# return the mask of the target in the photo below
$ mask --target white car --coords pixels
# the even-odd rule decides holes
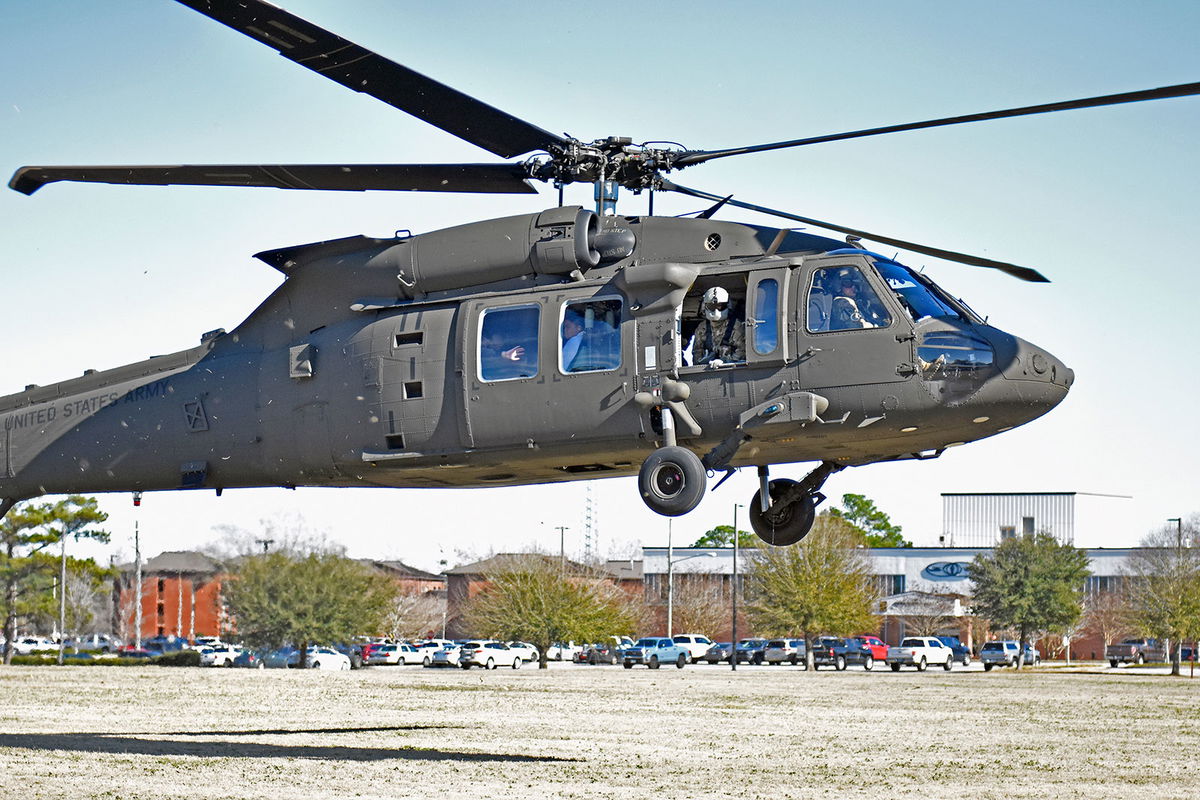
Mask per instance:
[[[560,661],[570,661],[574,660],[576,654],[581,651],[583,646],[571,641],[567,642],[556,642],[546,649],[547,660]]]
[[[459,646],[454,642],[449,640],[439,639],[433,639],[416,643],[415,646],[422,657],[420,662],[424,666],[431,666],[435,655],[439,650],[456,648]]]
[[[524,661],[529,662],[539,661],[540,656],[540,652],[536,646],[525,642],[513,641],[507,643],[509,648],[517,650]]]
[[[688,653],[688,659],[692,664],[703,658],[710,648],[712,647],[713,643],[708,637],[697,634],[679,634],[672,637],[673,641],[684,648]]]
[[[241,653],[241,648],[233,645],[222,644],[214,646],[204,647],[199,649],[201,666],[229,667],[233,665],[233,661]]]
[[[309,668],[315,669],[341,671],[347,671],[351,669],[351,663],[349,657],[331,648],[318,646],[319,647],[309,647],[307,653],[307,661]]]
[[[427,655],[413,645],[406,643],[385,645],[372,649],[367,662],[372,665],[397,665],[422,664]]]
[[[523,662],[521,651],[510,647],[502,642],[492,641],[472,641],[464,644],[459,651],[459,664],[464,669],[468,669],[472,666],[480,666],[486,669],[495,669],[500,666],[507,666],[513,669],[519,669]]]
[[[459,666],[460,646],[456,644],[452,644],[435,651],[428,662],[422,661],[423,666],[430,667]]]
[[[40,651],[58,650],[58,644],[49,638],[43,637],[32,637],[28,636],[16,639],[13,644],[13,649],[16,655],[28,655]]]
[[[951,670],[954,662],[953,649],[934,637],[909,637],[902,640],[901,645],[888,647],[886,661],[893,671],[899,671],[903,665],[915,666],[918,671],[924,671],[930,664],[941,664],[946,671]]]

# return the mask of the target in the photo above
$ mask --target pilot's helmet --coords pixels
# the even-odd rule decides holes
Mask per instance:
[[[844,289],[849,288],[859,289],[859,280],[855,270],[848,268],[841,268],[835,274],[835,278],[833,288],[835,292],[839,292]]]
[[[701,306],[704,317],[710,321],[719,321],[727,318],[729,311],[729,296],[728,291],[721,287],[711,287],[704,293]]]

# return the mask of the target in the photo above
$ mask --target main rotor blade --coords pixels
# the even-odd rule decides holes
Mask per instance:
[[[728,199],[727,204],[844,233],[864,239],[894,246],[902,249],[968,265],[996,269],[1019,279],[1032,282],[1050,282],[1047,278],[1034,269],[962,253],[935,248],[895,238],[872,233],[736,200]],[[660,188],[711,201],[724,200],[722,196],[684,187],[664,179]]]
[[[906,131],[998,119],[1161,99],[1173,98],[1200,94],[1200,83],[1190,83],[1153,89],[966,115],[861,130],[723,150],[689,152],[674,161],[676,167],[688,166],[723,157],[837,141]]]
[[[392,61],[262,0],[177,0],[183,4],[274,49],[286,58],[353,90],[367,94],[497,155],[506,158],[564,143],[562,138]]]
[[[357,165],[201,165],[137,166],[26,166],[17,170],[8,184],[12,189],[30,195],[48,183],[63,181],[142,185],[195,185],[268,187],[291,189],[359,191],[369,190],[479,193],[536,193],[536,189],[525,180],[526,172],[521,164],[361,164]]]

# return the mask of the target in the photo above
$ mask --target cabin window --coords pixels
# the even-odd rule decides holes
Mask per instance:
[[[564,305],[560,328],[560,368],[563,373],[595,372],[617,369],[621,364],[620,326],[622,303],[619,297],[568,302]]]
[[[509,380],[535,377],[538,372],[538,341],[539,307],[532,305],[486,309],[481,317],[478,359],[480,379],[487,381]]]
[[[952,317],[958,319],[965,319],[945,298],[940,296],[933,285],[909,269],[898,264],[885,262],[876,262],[875,266],[877,270],[914,322],[933,317]]]
[[[870,328],[885,327],[891,324],[890,314],[859,268],[855,267],[820,268],[814,272],[807,302],[807,330],[811,332],[837,331]]]
[[[754,351],[759,355],[767,355],[775,351],[779,345],[778,324],[778,309],[779,285],[776,279],[771,278],[758,281],[753,314],[753,329]]]

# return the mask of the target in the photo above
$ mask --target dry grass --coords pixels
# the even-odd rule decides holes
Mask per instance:
[[[1200,782],[1200,681],[1125,673],[999,672],[806,673],[792,669],[698,667],[652,671],[561,665],[547,672],[375,669],[345,673],[145,668],[0,668],[0,787],[25,798],[94,797],[268,798],[353,797],[709,797],[732,790],[736,797],[1094,798],[1102,796],[1193,797]]]

